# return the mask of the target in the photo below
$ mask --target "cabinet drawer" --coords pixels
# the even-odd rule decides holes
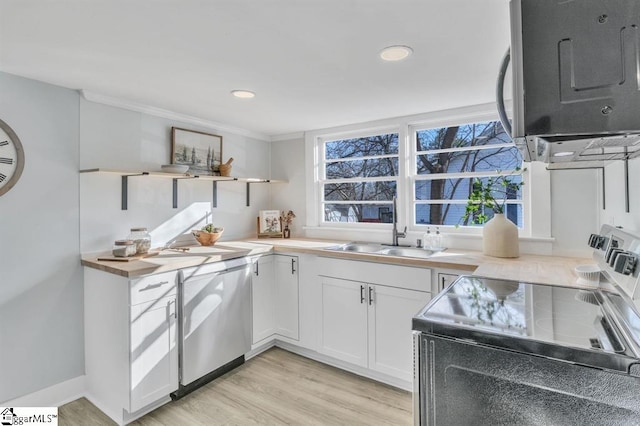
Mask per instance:
[[[387,264],[357,261],[329,258],[319,258],[318,263],[318,274],[324,276],[375,284],[426,292],[431,292],[431,269]]]
[[[130,289],[131,293],[130,300],[130,304],[133,305],[155,300],[164,297],[177,295],[178,271],[172,271],[164,273],[151,275],[130,281]]]

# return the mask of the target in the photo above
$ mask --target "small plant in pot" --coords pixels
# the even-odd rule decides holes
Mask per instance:
[[[207,224],[199,230],[192,230],[192,234],[201,245],[205,246],[209,246],[214,244],[221,236],[225,229],[221,227],[216,227],[212,224]]]
[[[507,197],[511,194],[516,194],[525,183],[521,181],[515,181],[513,174],[490,177],[483,181],[477,178],[473,181],[468,203],[461,221],[467,223],[483,224],[483,253],[490,256],[510,258],[519,256],[518,229],[516,225],[504,216]],[[489,219],[488,210],[494,211],[493,217]],[[520,174],[519,168],[514,171]]]

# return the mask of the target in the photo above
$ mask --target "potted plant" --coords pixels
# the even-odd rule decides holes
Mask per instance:
[[[479,224],[483,224],[483,253],[490,256],[509,258],[519,257],[518,227],[504,215],[507,198],[509,194],[515,194],[523,185],[523,181],[514,181],[513,174],[488,177],[485,181],[478,178],[473,179],[471,191],[464,215],[462,216],[461,221]],[[493,210],[493,216],[490,220],[486,210]],[[521,173],[518,167],[515,172]]]
[[[290,238],[290,232],[291,232],[289,227],[292,223],[293,219],[296,217],[293,211],[289,210],[286,214],[285,211],[281,211],[280,218],[281,222],[283,226],[283,237],[286,238]]]
[[[207,224],[199,230],[192,230],[192,234],[202,246],[209,246],[214,244],[222,235],[224,228],[220,227],[216,227],[212,224]]]

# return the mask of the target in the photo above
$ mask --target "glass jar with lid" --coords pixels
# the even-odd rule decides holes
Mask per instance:
[[[139,228],[131,228],[131,232],[128,239],[134,241],[136,246],[136,254],[143,254],[148,253],[151,246],[151,237],[146,228],[144,226]]]
[[[132,256],[136,254],[136,243],[132,240],[116,240],[113,245],[112,254],[116,257],[127,257]]]

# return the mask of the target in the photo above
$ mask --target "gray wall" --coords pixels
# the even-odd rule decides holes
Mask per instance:
[[[23,175],[14,188],[0,198],[0,337],[0,401],[12,399],[84,374],[83,327],[83,292],[79,250],[79,184],[78,177],[79,155],[78,131],[79,123],[79,96],[77,92],[0,72],[0,117],[12,127],[23,144],[26,160]]]
[[[81,253],[110,250],[114,240],[125,238],[132,227],[147,227],[152,237],[152,246],[160,247],[173,240],[196,244],[190,229],[199,229],[208,221],[225,228],[221,241],[254,237],[256,233],[256,219],[260,210],[269,209],[271,185],[254,184],[250,191],[251,205],[246,207],[246,185],[238,182],[222,182],[218,184],[217,207],[212,207],[212,182],[205,179],[185,179],[178,182],[178,208],[172,208],[172,179],[149,176],[129,178],[128,211],[121,210],[121,179],[119,175],[107,173],[81,173],[80,178],[80,215]],[[240,135],[105,105],[80,99],[80,169],[101,168],[132,171],[160,171],[160,165],[171,163],[171,126],[220,135],[223,139],[223,162],[233,156],[232,176],[244,177],[269,178],[271,143]]]

